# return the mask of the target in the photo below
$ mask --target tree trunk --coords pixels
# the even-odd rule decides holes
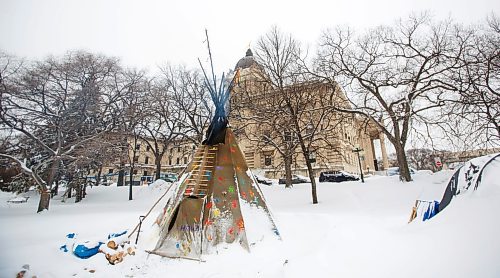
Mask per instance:
[[[290,155],[286,155],[284,156],[285,170],[285,179],[286,183],[285,188],[291,188],[292,186],[292,173],[291,169],[292,159]]]
[[[296,131],[298,139],[302,152],[303,155],[305,159],[308,171],[309,177],[311,181],[311,191],[313,202],[313,204],[317,204],[318,202],[317,198],[316,183],[314,178],[314,174],[311,163],[309,159],[309,151],[306,147],[304,139],[302,136],[297,116],[288,99],[287,103],[287,107],[288,107],[292,117],[294,127]]]
[[[86,197],[87,193],[86,192],[87,184],[86,181],[82,188],[82,199]]]
[[[123,162],[121,165],[121,170],[120,168],[118,177],[117,186],[124,186],[125,173],[123,168],[124,168]]]
[[[156,167],[155,180],[156,180],[160,179],[161,169],[161,157],[155,157],[155,163]]]
[[[58,195],[59,183],[59,179],[58,179],[54,182],[55,184],[55,188],[54,186],[53,190],[51,190],[52,195],[51,198],[55,197],[54,196]]]
[[[317,204],[318,202],[317,196],[316,185],[314,174],[314,170],[312,169],[312,165],[309,158],[309,152],[304,143],[304,141],[301,135],[299,134],[298,134],[300,146],[301,146],[302,153],[305,159],[307,168],[308,170],[309,177],[311,181],[311,189],[313,204]],[[297,125],[298,127],[298,122]]]
[[[398,142],[393,142],[394,147],[395,147],[397,159],[399,167],[400,179],[401,181],[408,182],[412,181],[408,165],[408,161],[406,155],[403,145]]]
[[[52,184],[54,180],[55,176],[58,171],[59,167],[59,162],[60,160],[56,158],[53,162],[48,174],[46,186],[42,186],[41,188],[41,192],[39,204],[37,212],[40,212],[44,210],[48,210],[49,208],[51,193]]]
[[[314,175],[314,171],[312,168],[311,162],[310,161],[308,155],[307,155],[306,159],[306,163],[310,180],[311,180],[311,184],[312,194],[313,204],[317,204],[318,202],[316,188],[316,184]]]
[[[95,186],[99,186],[100,185],[100,181],[103,167],[101,166],[100,166],[98,171],[96,179],[96,183]],[[92,188],[92,185],[91,186]]]
[[[82,195],[81,184],[81,179],[78,178],[76,181],[74,189],[75,189],[75,203],[76,203],[80,202],[82,198],[81,193]]]
[[[37,213],[38,213],[44,210],[48,210],[50,201],[50,190],[46,189],[41,189],[40,201],[39,202]]]
[[[56,158],[53,162],[48,175],[47,180],[47,186],[50,188],[48,189],[52,189],[52,185],[55,179],[59,169],[60,160]]]

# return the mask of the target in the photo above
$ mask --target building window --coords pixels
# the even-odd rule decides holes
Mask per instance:
[[[148,171],[144,171],[143,176],[148,176]]]
[[[114,169],[109,169],[108,172],[108,174],[113,174]]]
[[[264,158],[264,165],[267,166],[271,166],[272,162],[272,158],[271,155],[265,155]]]
[[[145,159],[145,164],[148,164],[149,160],[149,157],[146,156]]]
[[[180,159],[181,158],[177,157],[176,162],[177,165],[181,164],[180,163]]]
[[[284,141],[287,142],[291,142],[292,140],[292,136],[290,131],[284,131]]]
[[[149,151],[151,150],[151,147],[148,145],[147,144],[146,150]]]
[[[140,146],[141,146],[138,142],[135,146],[136,151],[137,150],[140,150]]]
[[[136,175],[137,174],[137,170],[133,170],[133,174]]]
[[[173,158],[169,157],[169,165],[172,165],[172,159]]]
[[[306,128],[306,135],[312,135],[314,131],[314,126],[312,124],[308,124]]]
[[[315,163],[316,161],[316,155],[315,151],[311,151],[309,154],[309,158],[308,156],[310,163]]]
[[[187,164],[188,162],[188,158],[186,157],[184,157],[184,164]]]
[[[137,156],[136,155],[133,159],[133,162],[138,162],[139,161],[139,157]]]
[[[283,137],[284,141],[288,143],[291,142],[297,142],[298,139],[297,134],[291,131],[284,131],[283,133]]]
[[[177,152],[180,153],[181,151],[181,147],[179,147],[181,146],[177,147]]]

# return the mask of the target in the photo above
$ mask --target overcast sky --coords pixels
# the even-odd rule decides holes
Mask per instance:
[[[319,0],[289,1],[255,0],[251,1],[223,0],[139,0],[135,1],[115,0],[0,0],[0,49],[12,54],[30,59],[44,57],[49,54],[62,55],[68,50],[81,49],[118,57],[128,66],[153,69],[162,63],[184,64],[190,67],[197,66],[197,58],[207,58],[204,42],[204,28],[208,29],[217,69],[226,70],[233,67],[244,54],[249,44],[253,43],[274,24],[310,46],[314,45],[323,29],[340,24],[363,28],[391,22],[414,11],[428,10],[437,18],[451,17],[465,23],[477,23],[493,12],[500,15],[500,0],[410,0],[406,1],[388,0],[343,0],[325,1]]]

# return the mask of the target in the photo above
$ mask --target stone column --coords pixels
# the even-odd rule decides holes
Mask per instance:
[[[387,170],[387,169],[389,166],[388,160],[385,143],[385,137],[383,133],[380,133],[379,136],[380,144],[381,148],[382,156],[383,169],[381,170]]]
[[[375,160],[377,160],[374,144],[374,139],[370,136],[369,140],[369,144],[371,149],[370,151],[372,155],[372,160],[370,166],[371,164],[373,168],[370,169],[373,171],[374,171],[378,168],[377,167],[375,164]]]

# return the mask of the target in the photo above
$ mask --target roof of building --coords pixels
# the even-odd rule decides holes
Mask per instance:
[[[239,68],[241,69],[245,69],[250,67],[254,65],[257,65],[258,67],[258,63],[255,60],[252,52],[249,48],[246,52],[246,53],[245,57],[241,58],[237,63],[235,67],[235,70]]]

